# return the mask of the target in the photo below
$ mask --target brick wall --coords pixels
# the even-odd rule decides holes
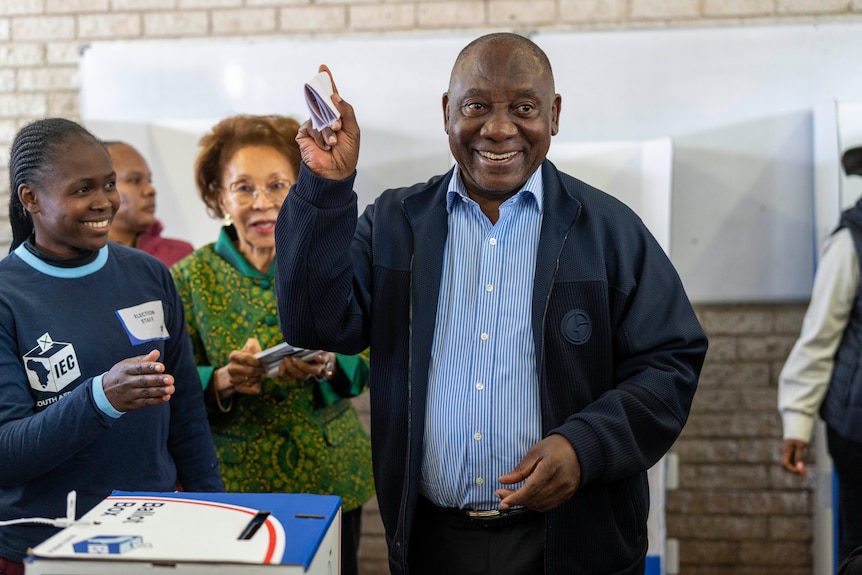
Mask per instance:
[[[862,19],[862,0],[301,0],[0,0],[0,182],[0,205],[5,206],[8,198],[8,150],[17,128],[31,119],[47,116],[79,117],[77,64],[81,47],[92,41],[168,38],[311,36],[318,34],[375,34],[447,31],[629,29],[650,27],[752,25],[821,21],[852,21]],[[801,324],[802,305],[699,306],[712,345],[690,422],[674,449],[680,456],[680,489],[670,494],[668,505],[668,534],[680,540],[681,573],[688,575],[811,573],[811,509],[813,502],[809,481],[783,475],[777,464],[780,425],[775,408],[775,382],[782,363]],[[372,501],[367,510],[361,556],[365,575],[386,573],[381,525]],[[5,207],[0,210],[0,253],[6,253],[11,236]],[[367,417],[367,397],[356,401]]]
[[[783,471],[780,466],[781,421],[776,408],[778,375],[801,327],[806,304],[779,304],[771,305],[724,305],[698,306],[698,314],[711,343],[689,421],[672,450],[679,456],[679,489],[668,493],[667,510],[667,534],[679,540],[681,575],[800,575],[812,573],[812,544],[813,477],[799,478]]]

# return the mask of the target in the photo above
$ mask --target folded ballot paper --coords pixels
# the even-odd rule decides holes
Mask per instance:
[[[333,84],[330,76],[326,71],[316,74],[305,86],[305,92],[306,100],[311,116],[313,128],[319,130],[330,125],[340,118],[340,113],[335,107],[332,101],[332,97],[334,93]]]
[[[255,354],[255,357],[259,359],[265,370],[266,377],[273,378],[277,376],[280,362],[286,357],[291,356],[295,356],[305,361],[310,361],[323,350],[314,350],[296,347],[286,343],[282,343]]]
[[[339,572],[340,550],[341,500],[336,496],[298,494],[192,493],[124,492],[116,491],[77,521],[29,551],[25,561],[26,575],[137,575],[141,574],[210,575],[326,575]]]

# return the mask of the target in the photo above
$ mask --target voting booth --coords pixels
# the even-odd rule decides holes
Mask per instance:
[[[171,573],[197,575],[332,575],[340,572],[341,499],[336,496],[301,494],[282,494],[115,492],[71,525],[32,549],[25,560],[25,574],[30,575],[122,574],[127,575],[163,573],[169,568]]]

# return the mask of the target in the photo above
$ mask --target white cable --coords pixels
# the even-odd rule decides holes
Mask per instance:
[[[70,526],[75,522],[76,514],[76,490],[71,490],[67,495],[67,503],[66,526]]]
[[[61,528],[70,526],[75,523],[76,507],[76,491],[72,490],[67,495],[67,516],[63,518],[50,519],[48,518],[25,518],[0,521],[0,526],[20,524],[42,524]]]

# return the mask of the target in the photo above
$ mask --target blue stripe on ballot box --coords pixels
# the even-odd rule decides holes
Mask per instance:
[[[648,555],[646,558],[646,562],[645,575],[661,575],[661,557],[657,556],[652,556]]]

